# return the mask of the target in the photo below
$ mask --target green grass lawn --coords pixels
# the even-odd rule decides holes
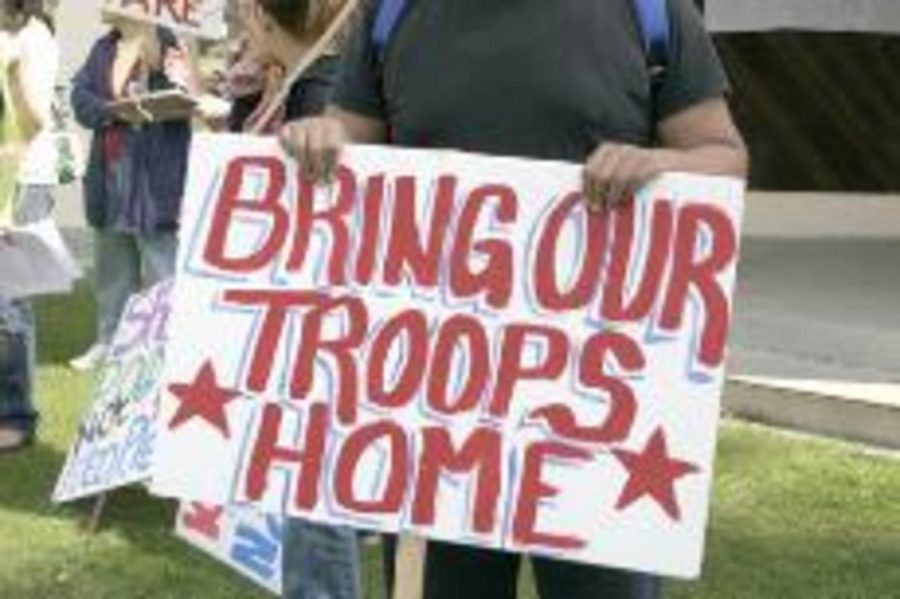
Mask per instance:
[[[704,576],[700,583],[670,583],[667,596],[675,598],[848,599],[888,599],[900,597],[900,458],[868,453],[855,446],[784,435],[752,426],[727,421],[723,428],[719,445],[716,484]],[[91,378],[68,372],[62,364],[90,341],[91,305],[83,289],[74,300],[44,302],[41,306],[42,363],[39,374],[39,399],[44,416],[39,444],[22,455],[0,458],[0,599],[252,598],[268,596],[221,566],[191,550],[170,534],[174,508],[135,489],[115,494],[106,516],[104,529],[93,537],[78,529],[88,506],[55,507],[47,500],[82,411],[89,399]],[[380,597],[377,548],[366,550],[367,597]],[[530,583],[522,597],[534,597]]]

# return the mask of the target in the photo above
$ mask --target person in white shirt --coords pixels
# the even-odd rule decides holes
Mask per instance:
[[[52,207],[51,189],[56,182],[56,155],[48,146],[54,145],[49,135],[53,127],[53,103],[59,56],[51,19],[44,9],[43,0],[0,0],[0,96],[3,100],[2,141],[4,145],[16,146],[27,144],[23,151],[16,150],[14,159],[19,161],[15,178],[0,186],[0,193],[12,196],[0,198],[0,209],[4,203],[11,208],[7,225],[22,225],[47,217]],[[34,439],[38,417],[32,401],[32,377],[36,360],[34,320],[30,305],[25,300],[0,297],[0,453],[27,447]],[[8,168],[13,159],[4,155]]]
[[[58,154],[53,134],[55,89],[59,70],[60,50],[50,21],[44,17],[31,16],[15,37],[22,68],[22,80],[36,133],[20,169],[19,184],[26,188],[30,186],[51,187],[57,184],[58,178],[57,166]]]

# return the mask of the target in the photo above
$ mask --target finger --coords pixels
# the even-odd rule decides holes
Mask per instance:
[[[325,171],[325,180],[330,183],[333,181],[338,166],[340,155],[343,145],[343,134],[340,128],[335,125],[325,128],[325,140],[323,150],[323,159]]]
[[[597,190],[591,189],[590,194],[585,196],[588,209],[592,212],[601,212],[603,208],[602,199],[602,190]],[[596,185],[592,183],[591,186],[593,187]]]
[[[622,206],[625,202],[627,197],[633,190],[635,177],[642,167],[642,163],[643,159],[639,153],[634,151],[624,151],[617,162],[616,169],[612,176],[611,182],[607,190],[607,194],[606,201],[607,205],[614,209]]]
[[[600,201],[604,210],[608,210],[613,207],[610,198],[610,188],[615,185],[615,181],[616,173],[620,163],[625,156],[626,150],[623,146],[617,145],[612,145],[610,149],[603,157],[602,162],[598,164],[594,173],[597,183],[599,187]]]
[[[600,174],[603,169],[603,165],[608,161],[610,154],[615,151],[613,145],[605,144],[598,149],[589,159],[586,164],[583,173],[583,191],[589,206],[593,209],[599,209],[602,205],[604,188],[605,184],[601,179]]]
[[[601,209],[601,199],[602,197],[597,186],[596,180],[591,174],[588,168],[586,167],[583,172],[583,195],[588,208],[593,211]]]
[[[311,146],[310,129],[304,126],[299,128],[295,135],[298,151],[297,160],[303,179],[307,182],[312,183],[316,183],[315,174],[314,153]]]
[[[298,125],[290,123],[281,128],[279,135],[279,140],[284,151],[291,156],[296,158],[299,154],[297,140],[296,141]]]
[[[325,165],[323,148],[325,139],[321,124],[317,122],[307,127],[307,148],[308,172],[313,182],[317,184],[322,183],[325,178]]]
[[[308,182],[314,182],[314,175],[312,162],[308,127],[304,125],[300,125],[295,127],[291,140],[294,146],[299,169],[304,180]]]
[[[607,184],[598,179],[594,178],[593,177],[591,185],[591,199],[589,202],[590,209],[597,212],[601,212],[605,210],[604,200],[607,188]]]

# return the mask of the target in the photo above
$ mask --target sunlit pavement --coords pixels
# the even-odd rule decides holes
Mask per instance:
[[[749,197],[730,363],[731,382],[724,398],[728,409],[739,416],[783,426],[900,449],[900,235],[900,196],[835,194],[754,194]]]

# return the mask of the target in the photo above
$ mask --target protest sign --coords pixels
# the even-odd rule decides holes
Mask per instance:
[[[227,33],[227,25],[225,20],[226,0],[100,0],[100,8],[106,12],[124,16],[137,20],[163,25],[179,32],[211,39],[222,39]]]
[[[81,275],[80,269],[68,249],[56,225],[49,218],[40,221],[6,230],[0,234],[0,297],[17,298],[70,292],[73,284]]]
[[[347,147],[334,184],[318,188],[300,180],[295,163],[281,152],[276,141],[253,137],[199,135],[193,140],[179,258],[152,491],[161,495],[221,505],[237,503],[321,521],[684,577],[699,574],[707,514],[744,185],[731,179],[672,174],[645,187],[630,205],[615,212],[590,212],[581,197],[581,167],[572,164],[486,157],[451,152]]]
[[[182,503],[177,518],[176,533],[179,537],[240,573],[257,584],[277,595],[281,596],[281,574],[284,521],[282,517],[263,513],[250,507],[238,506],[221,507],[199,503]]]
[[[82,421],[53,495],[54,502],[64,502],[99,494],[112,489],[147,480],[150,475],[156,435],[156,418],[170,311],[171,282],[165,282],[131,298],[125,308],[106,360],[99,374],[93,403]]]

